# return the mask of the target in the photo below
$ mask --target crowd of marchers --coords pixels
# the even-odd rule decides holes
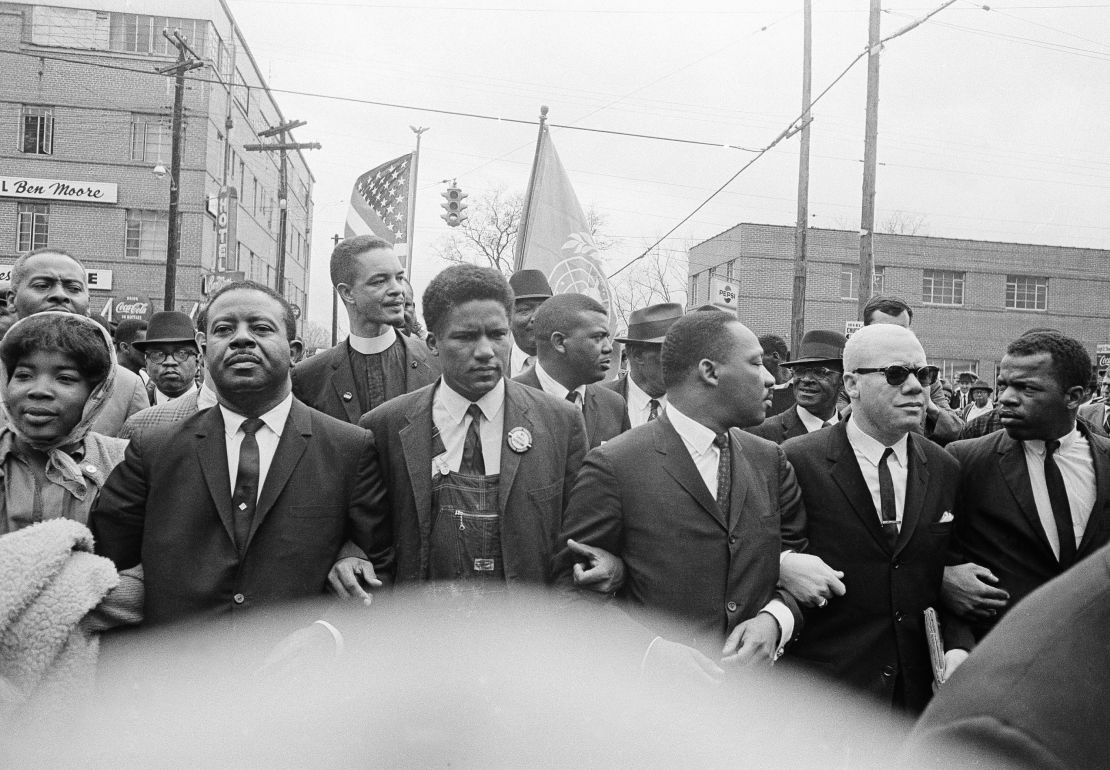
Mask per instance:
[[[91,316],[84,269],[75,255],[49,248],[22,255],[14,264],[0,350],[0,574],[9,585],[0,659],[0,710],[14,710],[69,671],[76,651],[95,649],[97,635],[118,627],[200,623],[225,631],[260,608],[331,593],[355,607],[397,587],[452,585],[472,597],[548,585],[563,602],[586,602],[633,645],[639,667],[712,683],[748,666],[816,672],[893,710],[923,717],[913,738],[924,754],[935,741],[960,740],[1021,763],[1106,761],[1109,738],[1084,732],[1085,716],[1106,717],[1099,686],[1110,665],[1104,644],[1080,659],[1068,645],[1103,636],[1110,593],[1110,408],[1092,381],[1092,359],[1082,343],[1050,328],[1032,329],[1007,344],[993,384],[969,374],[950,388],[912,330],[912,307],[895,297],[874,297],[851,338],[830,330],[810,330],[793,353],[775,335],[759,338],[731,312],[663,303],[635,310],[622,337],[611,338],[608,309],[587,294],[553,294],[542,271],[501,272],[460,263],[443,270],[426,287],[417,321],[411,286],[390,243],[362,235],[337,243],[330,260],[330,279],[349,317],[350,336],[335,346],[304,358],[292,307],[274,290],[249,280],[222,285],[195,318],[172,310],[112,327]],[[275,649],[292,661],[306,649],[340,651],[364,608],[299,621]],[[71,599],[69,612],[41,610],[59,592]]]

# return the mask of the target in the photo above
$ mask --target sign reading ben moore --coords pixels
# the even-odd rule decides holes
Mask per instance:
[[[0,176],[0,197],[28,198],[42,200],[53,200],[100,203],[116,203],[118,187],[116,183],[107,183]]]

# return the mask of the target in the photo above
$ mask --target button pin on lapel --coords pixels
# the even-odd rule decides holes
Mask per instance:
[[[417,361],[412,361],[410,364],[410,368],[415,369],[419,366]]]
[[[344,392],[342,395],[342,399],[346,402],[348,402],[352,400],[354,395],[350,392]]]

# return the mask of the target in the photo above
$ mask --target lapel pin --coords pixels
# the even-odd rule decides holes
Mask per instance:
[[[517,453],[523,453],[529,450],[532,446],[532,435],[525,427],[514,427],[509,432],[507,438],[507,442],[511,450]]]
[[[348,402],[352,400],[354,395],[350,392],[344,392],[342,395],[342,399],[346,402]]]

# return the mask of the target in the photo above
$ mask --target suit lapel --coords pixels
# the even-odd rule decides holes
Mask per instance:
[[[821,431],[829,431],[827,459],[830,464],[830,474],[848,501],[854,513],[879,546],[889,552],[890,546],[883,532],[871,494],[863,477],[853,449],[846,435],[846,421],[842,421],[835,426]]]
[[[207,411],[196,430],[196,455],[204,478],[220,519],[230,540],[234,545],[234,517],[232,507],[232,492],[227,460],[227,450],[225,436],[225,428],[221,410],[217,407]]]
[[[427,362],[426,351],[412,339],[404,335],[399,334],[406,351],[406,387],[408,392],[412,392],[429,383],[432,379],[432,372]]]
[[[429,388],[425,397],[415,400],[406,415],[407,424],[399,432],[402,452],[407,466],[411,490],[422,539],[430,536],[432,519],[431,502],[432,434],[434,425],[432,417],[432,404],[435,388]]]
[[[656,450],[668,457],[663,464],[666,471],[678,484],[690,494],[709,515],[713,517],[722,528],[727,530],[726,521],[716,502],[715,497],[710,494],[681,437],[664,413],[652,423],[656,426]]]
[[[307,446],[308,438],[312,436],[311,417],[306,406],[294,399],[260,494],[248,539],[247,546],[273,507],[277,499],[286,486]]]
[[[349,350],[349,340],[334,347],[335,356],[331,364],[333,371],[330,381],[337,401],[342,407],[347,416],[348,423],[356,424],[361,416],[361,408],[358,401],[353,370],[350,365]]]
[[[498,487],[498,500],[500,514],[504,517],[507,513],[507,502],[523,455],[508,448],[507,442],[502,441]],[[523,427],[534,435],[535,429],[529,415],[529,410],[522,400],[513,396],[514,388],[506,381],[504,409],[503,436],[515,427]]]
[[[730,470],[731,478],[730,499],[729,503],[730,511],[728,519],[731,524],[729,528],[733,533],[739,528],[750,484],[750,480],[755,476],[750,463],[735,435],[736,430],[729,430],[731,462]]]
[[[1082,558],[1097,547],[1091,544],[1099,541],[1097,532],[1109,524],[1110,513],[1107,509],[1110,505],[1110,456],[1105,442],[1101,442],[1088,431],[1086,435],[1089,443],[1095,475],[1096,489],[1095,500],[1081,541],[1077,550],[1077,557]]]
[[[591,448],[597,446],[601,442],[595,442],[594,437],[600,435],[599,419],[600,419],[598,406],[596,400],[596,395],[592,388],[588,386],[585,389],[582,411],[586,429],[587,439]]]
[[[1045,555],[1054,562],[1058,561],[1052,549],[1039,517],[1032,491],[1024,449],[1021,443],[1004,434],[1000,438],[998,450],[999,454],[998,461],[1001,474],[1009,488],[1022,514],[1042,546]]]
[[[907,451],[907,482],[901,527],[895,546],[895,554],[901,552],[913,535],[920,521],[928,490],[930,475],[926,456],[912,433],[908,436]]]

